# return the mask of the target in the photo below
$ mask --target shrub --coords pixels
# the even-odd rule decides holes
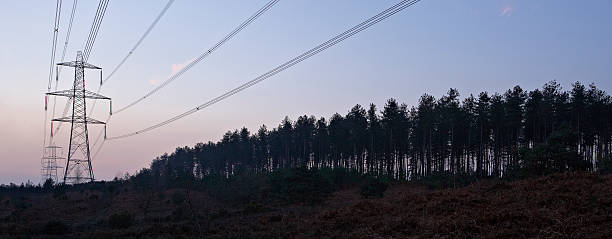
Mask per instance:
[[[185,200],[186,199],[184,194],[180,192],[177,191],[172,194],[172,202],[175,204],[180,204],[184,202]]]
[[[44,226],[42,232],[44,234],[59,235],[66,234],[70,232],[70,226],[65,223],[55,220],[54,220],[47,222]]]
[[[32,203],[28,202],[28,198],[24,197],[25,196],[21,196],[19,197],[14,197],[12,200],[13,204],[16,208],[24,210],[30,207]]]
[[[158,199],[161,200],[165,199],[166,196],[164,192],[163,191],[159,191],[157,194]]]
[[[430,189],[437,189],[454,188],[463,187],[468,185],[476,181],[476,177],[466,174],[454,174],[447,172],[434,172],[427,176],[422,177],[416,181],[426,186]]]
[[[608,174],[612,174],[612,156],[611,158],[610,156],[603,159],[599,162],[598,163],[598,172],[603,175]]]
[[[46,191],[49,191],[53,189],[55,182],[54,183],[53,179],[49,178],[47,179],[46,179],[43,185],[43,189]]]
[[[384,196],[384,192],[386,191],[388,187],[388,183],[386,180],[378,178],[370,177],[368,177],[365,181],[360,187],[360,193],[362,197],[367,198],[380,198]]]
[[[334,169],[328,168],[287,168],[285,169],[278,169],[273,172],[265,172],[259,173],[245,172],[232,176],[228,178],[224,175],[208,175],[203,178],[201,182],[210,195],[226,202],[239,203],[248,203],[254,201],[272,199],[278,200],[282,203],[309,203],[314,204],[321,203],[323,199],[336,190],[350,186],[359,184],[363,178],[359,173],[353,170],[338,168]]]
[[[123,229],[128,228],[133,225],[134,221],[134,216],[130,214],[119,213],[115,213],[110,216],[109,215],[108,222],[111,228],[118,229]]]
[[[172,212],[169,218],[174,221],[180,221],[185,219],[188,218],[188,211],[184,208],[186,207],[176,207]]]
[[[257,174],[245,172],[228,178],[222,175],[208,175],[201,181],[210,195],[220,200],[232,203],[246,203],[250,201],[257,200],[261,195],[262,191],[265,191],[267,180],[267,174]]]
[[[290,169],[280,170],[272,174],[269,181],[271,194],[276,197],[281,199],[286,202],[290,203],[299,202],[315,204],[319,203],[334,190],[333,178],[325,177],[316,170],[311,170],[304,168],[296,168],[294,169]]]
[[[69,186],[62,184],[57,184],[59,185],[55,185],[53,192],[53,197],[57,199],[64,199],[64,200],[68,198],[67,193],[67,187]]]
[[[544,143],[537,144],[533,148],[525,150],[522,155],[524,171],[525,176],[536,176],[568,171],[578,171],[591,170],[592,166],[591,163],[583,159],[573,146],[577,143],[578,133],[570,129],[565,128],[552,132],[551,134]]]

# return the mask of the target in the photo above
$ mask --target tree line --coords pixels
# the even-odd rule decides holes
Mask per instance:
[[[600,170],[609,165],[612,147],[612,98],[593,84],[586,86],[577,81],[567,92],[554,80],[540,88],[527,92],[517,85],[502,94],[482,92],[476,96],[471,94],[462,100],[457,90],[452,88],[444,95],[437,99],[429,94],[422,95],[416,106],[410,107],[390,98],[380,110],[374,103],[364,107],[358,104],[351,108],[346,115],[334,114],[329,119],[303,115],[292,121],[286,116],[276,128],[268,129],[264,124],[254,133],[245,128],[226,132],[219,142],[198,143],[193,147],[178,147],[173,153],[163,155],[153,160],[150,168],[141,170],[137,175],[152,176],[157,180],[184,178],[188,179],[201,178],[210,175],[229,177],[242,173],[263,173],[285,168],[344,168],[367,174],[389,177],[401,180],[413,180],[441,173],[451,175],[469,175],[479,177],[509,177],[577,170]]]

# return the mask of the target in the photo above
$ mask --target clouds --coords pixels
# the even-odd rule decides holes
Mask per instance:
[[[500,16],[508,17],[512,15],[515,9],[512,5],[508,4],[506,4],[502,9],[499,15]]]
[[[173,75],[178,72],[182,69],[187,65],[195,60],[195,58],[192,58],[182,63],[172,64],[171,67],[171,74]]]
[[[171,74],[174,74],[181,70],[185,65],[184,63],[180,63],[176,64],[172,64],[171,67]]]
[[[191,59],[186,61],[182,63],[171,64],[171,72],[169,76],[166,76],[169,78],[176,74],[177,73],[187,65],[195,60],[195,58],[193,58]],[[156,85],[161,81],[166,81],[164,80],[160,80],[161,77],[156,77],[156,79],[152,79],[148,81],[149,84],[154,86]]]

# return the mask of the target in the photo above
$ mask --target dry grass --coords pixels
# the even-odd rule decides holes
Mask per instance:
[[[62,237],[89,237],[98,238],[127,237],[152,237],[167,238],[186,237],[227,238],[612,238],[612,176],[602,177],[586,173],[560,174],[508,183],[496,180],[488,180],[459,189],[429,190],[417,185],[403,184],[391,186],[382,199],[361,199],[357,189],[344,190],[336,193],[322,205],[282,205],[263,201],[237,205],[231,205],[215,199],[202,192],[175,189],[162,192],[138,192],[121,190],[118,194],[103,193],[95,191],[71,192],[55,198],[51,193],[11,194],[0,195],[0,236],[50,237],[44,230],[46,224],[55,219],[70,226],[71,231]],[[116,212],[135,216],[135,224],[127,229],[112,229],[108,224],[108,217]],[[184,200],[173,200],[175,194],[181,194]]]

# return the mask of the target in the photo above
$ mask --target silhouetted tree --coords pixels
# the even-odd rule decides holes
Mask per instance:
[[[358,104],[351,108],[346,115],[334,114],[328,119],[305,115],[299,116],[294,123],[286,116],[276,128],[268,129],[264,124],[254,135],[246,128],[226,132],[220,141],[195,144],[194,148],[180,147],[170,154],[165,154],[152,161],[150,169],[142,170],[135,178],[141,180],[148,179],[151,184],[162,188],[167,186],[212,176],[230,177],[243,173],[264,173],[286,168],[347,168],[363,174],[370,174],[404,180],[440,175],[473,175],[479,177],[515,175],[519,172],[534,174],[575,170],[597,170],[598,165],[606,165],[612,155],[612,99],[594,85],[585,86],[578,82],[574,83],[571,90],[566,93],[556,81],[546,82],[542,88],[526,92],[518,85],[502,94],[482,92],[476,97],[470,95],[462,100],[457,89],[451,89],[439,99],[427,94],[421,96],[416,106],[410,108],[394,99],[389,99],[380,112],[373,103],[366,109]]]

